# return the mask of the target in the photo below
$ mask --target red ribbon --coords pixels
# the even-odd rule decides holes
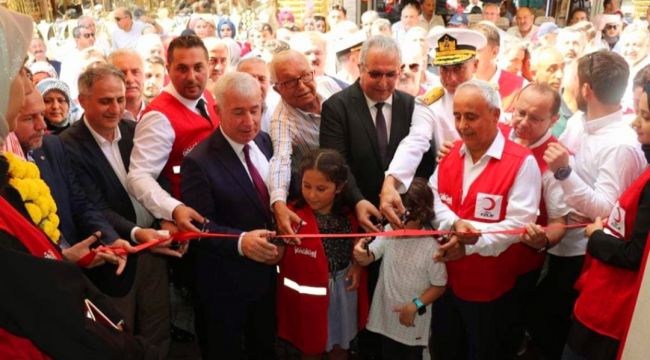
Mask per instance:
[[[458,234],[468,235],[497,234],[520,235],[526,233],[526,228],[516,228],[507,230],[489,230],[485,231],[461,233],[450,230],[426,230],[404,229],[386,231],[380,232],[358,233],[334,234],[306,234],[284,235],[276,235],[277,238],[298,238],[302,239],[331,238],[354,238],[384,236],[385,237],[411,237],[440,236]],[[172,241],[183,242],[203,238],[239,238],[241,234],[208,233],[194,232],[178,232],[170,236]],[[100,246],[84,256],[76,263],[81,267],[87,267],[94,259],[97,252],[111,252],[119,256],[127,255],[129,253],[124,248],[115,246]],[[158,239],[137,245],[131,253],[136,253],[171,240],[169,239]],[[563,228],[567,229],[587,227],[590,223],[580,223],[582,224],[558,225],[551,225],[542,228],[545,230]]]

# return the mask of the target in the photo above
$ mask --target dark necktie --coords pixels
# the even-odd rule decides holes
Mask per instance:
[[[375,105],[377,109],[376,121],[375,122],[378,144],[382,164],[386,164],[388,141],[386,121],[382,109],[385,104],[384,102],[380,102]]]
[[[202,99],[199,99],[196,105],[197,110],[199,111],[200,115],[206,119],[211,123],[211,119],[206,109],[206,104],[205,100],[201,98]]]
[[[245,162],[252,180],[261,202],[262,202],[262,206],[267,213],[270,205],[270,196],[267,187],[258,171],[251,160],[250,155],[250,145],[246,144],[244,147]]]

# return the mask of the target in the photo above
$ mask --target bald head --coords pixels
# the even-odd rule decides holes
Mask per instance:
[[[276,53],[269,64],[269,69],[272,83],[275,83],[283,81],[280,75],[288,69],[295,68],[299,68],[307,72],[314,70],[304,54],[292,49]]]
[[[279,93],[284,102],[293,107],[306,112],[316,113],[320,113],[320,100],[316,91],[316,83],[314,75],[314,71],[306,57],[302,54],[294,50],[285,50],[274,55],[269,66],[271,81],[274,85],[274,89]]]

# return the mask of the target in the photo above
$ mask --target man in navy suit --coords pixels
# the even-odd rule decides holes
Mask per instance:
[[[198,332],[203,358],[241,359],[244,355],[250,359],[274,359],[275,317],[275,268],[271,265],[278,255],[278,248],[267,240],[275,234],[267,230],[272,224],[268,190],[265,181],[268,175],[269,161],[272,155],[272,145],[269,135],[259,131],[262,111],[262,97],[258,82],[249,74],[234,72],[223,76],[216,83],[214,94],[221,123],[217,130],[193,149],[184,159],[181,169],[181,183],[182,201],[209,219],[208,231],[240,235],[234,238],[217,238],[203,239],[196,242],[196,276]]]

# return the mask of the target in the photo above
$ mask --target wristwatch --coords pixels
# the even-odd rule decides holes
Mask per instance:
[[[424,315],[426,312],[426,307],[419,298],[415,297],[412,301],[416,306],[418,315]]]
[[[554,174],[555,179],[562,181],[568,178],[572,172],[572,168],[569,166],[565,166],[557,169]]]

